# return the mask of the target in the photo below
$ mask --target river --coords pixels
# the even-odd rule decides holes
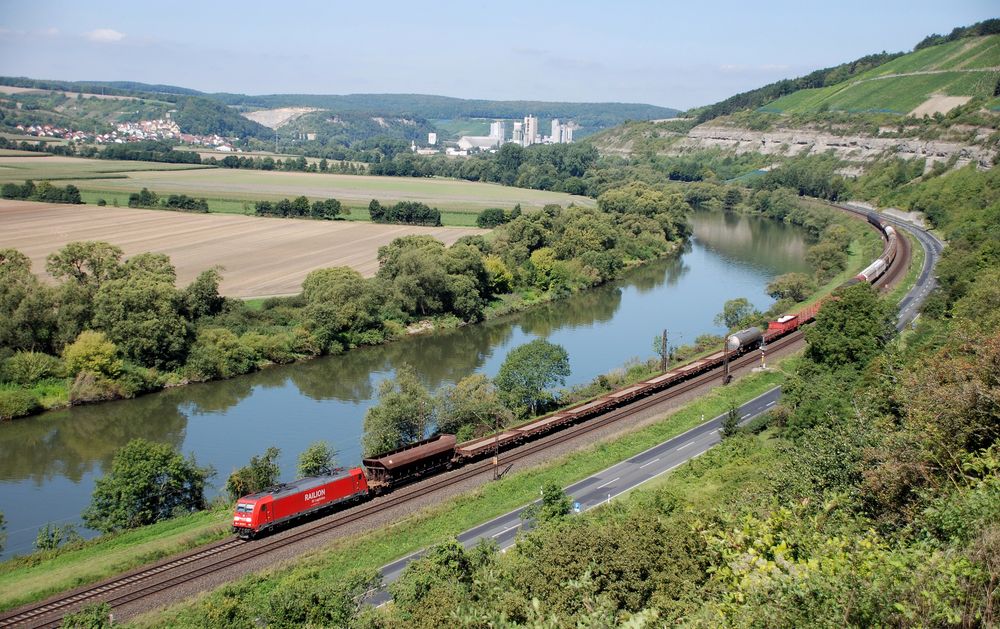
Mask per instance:
[[[805,236],[798,228],[760,218],[721,213],[697,212],[691,218],[695,236],[682,256],[656,262],[633,271],[619,281],[559,301],[485,323],[355,351],[300,364],[271,368],[243,377],[173,389],[135,399],[53,411],[40,416],[0,424],[0,511],[6,516],[7,545],[1,557],[30,552],[38,527],[48,522],[76,524],[82,534],[93,535],[79,524],[79,514],[88,505],[95,479],[108,471],[115,450],[136,437],[170,444],[218,470],[211,482],[210,495],[219,493],[229,473],[272,445],[280,447],[283,479],[293,478],[296,456],[313,440],[325,439],[335,446],[341,466],[359,463],[362,421],[381,380],[392,376],[397,365],[409,363],[432,390],[475,372],[495,376],[509,349],[539,337],[564,346],[569,354],[572,372],[566,385],[582,384],[635,358],[653,357],[653,337],[666,328],[671,345],[690,343],[700,334],[725,332],[712,322],[726,300],[743,295],[761,310],[772,302],[763,289],[777,274],[804,270]]]

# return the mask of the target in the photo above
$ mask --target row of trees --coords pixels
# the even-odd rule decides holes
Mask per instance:
[[[140,192],[130,194],[128,200],[128,207],[135,208],[165,208],[175,210],[208,213],[209,209],[206,199],[198,199],[182,194],[172,194],[164,198],[144,187]]]
[[[346,208],[336,199],[318,200],[310,203],[307,197],[301,196],[293,200],[285,199],[275,202],[264,200],[255,203],[255,214],[259,216],[302,217],[321,219],[333,219],[341,215],[349,214],[350,210]]]
[[[345,160],[329,160],[325,157],[316,162],[310,162],[304,157],[277,159],[269,156],[261,157],[228,155],[221,159],[214,157],[209,157],[203,160],[202,164],[213,165],[233,169],[246,169],[270,171],[305,172],[333,173],[342,174],[365,174],[365,166]]]
[[[196,151],[180,150],[175,150],[172,142],[164,140],[143,140],[143,141],[120,144],[109,144],[102,150],[96,152],[93,156],[101,159],[146,161],[185,164],[202,164],[201,156]]]
[[[76,186],[69,184],[64,187],[57,187],[46,181],[41,181],[37,185],[30,179],[21,184],[7,183],[0,187],[0,197],[7,199],[26,200],[50,203],[57,203],[78,204],[82,203],[80,192]]]
[[[390,206],[382,206],[378,200],[373,199],[370,203],[368,208],[370,217],[373,222],[380,223],[406,224],[432,226],[441,226],[441,212],[436,208],[432,208],[422,202],[402,201]]]

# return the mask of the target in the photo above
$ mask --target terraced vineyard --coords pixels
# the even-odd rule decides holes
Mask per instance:
[[[884,112],[905,114],[911,112],[934,96],[992,97],[1000,75],[1000,35],[969,38],[923,49],[891,61],[842,83],[822,88],[802,90],[776,100],[764,106],[761,110],[781,113],[806,113],[825,109],[853,112]]]

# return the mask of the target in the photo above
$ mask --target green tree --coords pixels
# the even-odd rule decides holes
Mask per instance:
[[[437,393],[435,403],[435,412],[437,431],[444,433],[456,434],[464,430],[480,432],[496,430],[508,424],[513,418],[512,414],[504,405],[494,384],[484,374],[473,374],[464,378],[454,385],[443,387]]]
[[[364,456],[372,456],[395,449],[423,438],[433,414],[433,399],[418,379],[414,370],[408,365],[402,365],[397,369],[395,380],[384,380],[379,386],[378,403],[370,408],[365,415],[362,442]]]
[[[183,298],[185,314],[189,320],[194,321],[202,317],[215,315],[222,311],[226,299],[219,294],[219,285],[222,279],[221,272],[221,267],[216,267],[200,273],[183,291]]]
[[[190,342],[191,327],[181,313],[183,306],[183,295],[169,282],[152,274],[138,273],[132,276],[106,281],[97,292],[94,301],[94,325],[108,336],[128,358],[142,365],[172,369],[182,364]]]
[[[57,338],[58,316],[56,308],[55,293],[52,289],[41,284],[31,272],[31,264],[27,256],[14,249],[0,249],[0,346],[16,350],[43,350],[54,351],[58,343]]]
[[[169,445],[135,438],[119,450],[114,456],[110,472],[97,480],[90,505],[83,513],[83,520],[88,527],[104,532],[109,532],[138,527],[166,519],[178,514],[203,509],[206,505],[204,491],[205,481],[215,473],[211,468],[198,466],[193,456],[186,459]]]
[[[739,409],[736,405],[731,405],[722,421],[721,434],[724,439],[734,436],[738,433],[740,420]]]
[[[521,516],[526,521],[531,521],[541,524],[558,521],[571,513],[573,501],[559,485],[553,482],[546,482],[541,489],[541,498],[539,502],[533,503],[523,510]]]
[[[568,354],[564,348],[543,339],[537,339],[513,349],[502,364],[495,380],[495,384],[509,404],[516,409],[528,409],[534,415],[539,403],[551,397],[544,390],[557,384],[563,384],[570,371]]]
[[[876,289],[866,283],[861,283],[834,292],[834,299],[827,300],[816,317],[816,323],[808,328],[805,334],[808,345],[805,355],[818,364],[836,368],[840,366],[853,365],[859,368],[869,363],[882,349],[893,333],[893,310],[891,304],[879,299]]]
[[[746,298],[741,297],[726,301],[722,312],[717,315],[714,320],[715,324],[724,326],[730,330],[742,328],[752,324],[755,320],[759,318],[760,314]]]
[[[303,283],[303,296],[307,303],[305,317],[313,331],[327,348],[333,341],[345,346],[350,346],[359,343],[364,333],[381,328],[380,310],[384,302],[383,296],[371,280],[366,279],[355,270],[345,267],[318,269],[309,273]]]
[[[813,269],[816,280],[821,283],[827,282],[847,267],[847,255],[836,243],[824,241],[810,247],[807,252],[805,258],[808,265]]]
[[[226,482],[226,490],[233,502],[244,496],[262,491],[277,484],[280,473],[277,461],[281,451],[275,447],[269,447],[262,456],[256,455],[252,456],[248,465],[240,468],[231,473]]]
[[[784,274],[777,277],[767,286],[767,291],[768,295],[777,300],[784,299],[791,299],[797,302],[804,301],[815,289],[815,285],[807,275],[793,272]]]
[[[219,378],[226,378],[247,373],[257,368],[255,352],[230,330],[224,328],[210,327],[199,330],[197,337],[187,357],[186,368],[194,379],[208,380]]]
[[[68,244],[59,251],[48,256],[46,268],[50,275],[58,279],[69,279],[80,285],[89,288],[92,294],[106,281],[119,277],[123,271],[121,260],[123,253],[119,247],[104,242],[76,241]]]
[[[501,208],[486,208],[478,214],[476,222],[478,227],[488,229],[498,226],[505,223],[509,220],[505,211]]]
[[[332,474],[336,466],[336,450],[325,441],[320,440],[312,443],[298,456],[297,473],[301,477],[324,475]]]
[[[445,264],[445,250],[443,244],[427,236],[411,236],[397,239],[390,244],[379,249],[380,268],[377,276],[390,283],[402,309],[408,314],[420,317],[443,312],[451,297],[448,273]]]

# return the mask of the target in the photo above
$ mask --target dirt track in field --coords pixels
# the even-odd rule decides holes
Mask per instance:
[[[472,228],[436,228],[372,224],[368,223],[267,218],[214,214],[193,214],[165,211],[33,203],[2,200],[0,204],[0,248],[15,248],[30,257],[34,273],[44,276],[45,257],[73,240],[103,240],[121,247],[127,257],[144,252],[164,253],[170,257],[177,270],[178,285],[185,285],[203,271],[216,265],[224,266],[221,293],[233,297],[252,297],[293,294],[300,291],[303,279],[311,270],[335,266],[350,266],[368,277],[377,271],[377,249],[395,239],[410,234],[428,234],[449,245],[462,236],[483,232]]]

